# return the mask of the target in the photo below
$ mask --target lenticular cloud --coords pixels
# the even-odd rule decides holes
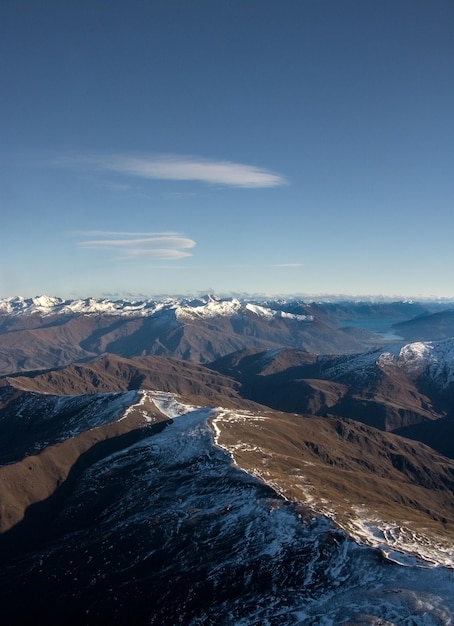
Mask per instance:
[[[153,232],[153,236],[144,236],[148,233],[133,233],[129,234],[110,232],[103,235],[99,233],[100,237],[96,239],[91,239],[79,242],[80,247],[87,249],[113,250],[120,254],[121,258],[129,258],[146,257],[154,259],[164,259],[169,260],[192,256],[187,250],[197,245],[192,239],[175,234],[164,233],[161,235]],[[119,235],[123,238],[115,238],[115,235]]]
[[[259,188],[280,186],[287,183],[286,179],[281,175],[260,167],[238,163],[211,160],[195,157],[176,155],[161,155],[136,157],[124,155],[107,155],[103,156],[87,157],[82,156],[60,160],[60,164],[89,167],[116,172],[122,174],[154,179],[192,181],[246,188]]]
[[[150,159],[124,158],[118,157],[112,163],[112,169],[147,178],[153,178],[179,180],[189,180],[242,187],[271,187],[284,184],[284,179],[278,174],[253,166],[221,161],[219,162],[177,157],[169,157]]]

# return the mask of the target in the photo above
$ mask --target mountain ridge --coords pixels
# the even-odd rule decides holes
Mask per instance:
[[[454,570],[454,451],[453,446],[454,340],[406,342],[393,334],[392,324],[418,311],[424,318],[431,315],[410,303],[358,306],[351,302],[329,306],[282,301],[254,302],[208,297],[149,305],[125,304],[127,315],[89,299],[71,307],[55,300],[15,301],[20,313],[0,315],[0,470],[0,537],[3,617],[17,623],[44,616],[61,624],[70,615],[79,615],[81,624],[107,614],[125,624],[133,616],[141,623],[177,623],[183,615],[199,619],[244,617],[244,602],[250,602],[249,615],[277,616],[269,597],[281,607],[278,618],[312,625],[329,613],[334,623],[369,623],[362,613],[393,623],[426,623],[426,616],[438,616],[432,596],[429,607],[411,608],[407,598],[425,598],[437,580],[451,581]],[[311,601],[319,590],[326,601],[345,608],[315,607]],[[368,603],[371,575],[378,604]],[[393,562],[407,568],[408,576],[396,576]],[[61,597],[55,599],[54,578],[58,577]],[[341,601],[337,589],[350,593],[347,603]],[[363,597],[365,612],[358,609],[358,589]],[[406,592],[389,595],[386,585]],[[33,604],[22,607],[24,591]],[[447,604],[452,600],[450,591],[442,596]],[[239,600],[225,605],[232,593]]]
[[[358,354],[337,356],[313,355],[289,349],[275,352],[238,352],[213,362],[210,367],[234,378],[240,383],[243,396],[280,410],[303,413],[309,412],[321,416],[331,414],[354,419],[378,428],[391,431],[422,422],[431,421],[453,415],[454,383],[454,339],[437,342],[429,342],[390,347]]]
[[[66,305],[56,314],[54,299],[26,308],[20,308],[18,313],[5,313],[0,316],[0,375],[37,370],[51,369],[89,360],[106,352],[128,357],[148,355],[171,356],[204,364],[240,349],[279,349],[283,347],[294,347],[318,353],[349,353],[361,351],[364,346],[357,339],[306,314],[293,314],[235,300],[217,300],[210,298],[205,302],[191,301],[182,306],[174,301],[159,303],[148,309],[146,314],[127,308],[127,314],[121,315],[117,311],[94,311],[90,300],[88,309],[68,311]]]

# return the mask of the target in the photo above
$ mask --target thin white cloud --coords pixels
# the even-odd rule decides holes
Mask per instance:
[[[98,238],[79,241],[78,246],[84,249],[110,250],[120,255],[116,258],[123,260],[145,258],[150,259],[173,260],[191,256],[193,255],[187,251],[197,244],[191,239],[175,233],[132,233],[105,231],[86,231],[85,235],[91,237],[95,236]]]
[[[154,232],[142,232],[120,231],[98,230],[82,230],[80,231],[71,231],[73,234],[86,237],[141,237],[139,238],[148,237],[155,237],[159,238],[166,237],[181,237],[180,233],[174,231]]]
[[[104,156],[86,156],[66,157],[58,159],[55,164],[59,165],[95,168],[100,170],[116,172],[120,174],[150,179],[192,181],[246,188],[261,188],[281,186],[287,184],[285,177],[269,170],[255,166],[225,161],[218,161],[189,156],[173,155],[158,155],[147,157],[136,157],[124,155],[106,155]]]
[[[282,264],[277,264],[273,265],[273,267],[292,268],[301,267],[305,264],[301,263],[280,263]]]
[[[136,259],[142,257],[147,259],[166,260],[176,260],[192,256],[192,254],[183,250],[169,248],[149,249],[134,249],[128,248],[125,255],[118,257],[120,259]]]

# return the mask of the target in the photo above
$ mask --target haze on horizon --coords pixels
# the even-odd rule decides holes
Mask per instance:
[[[2,245],[0,249],[0,296],[49,294],[63,298],[171,294],[328,294],[425,299],[454,297],[453,201],[454,5],[451,1],[387,0],[366,3],[359,0],[217,2],[86,0],[74,3],[5,0],[0,7],[1,100],[0,191]]]

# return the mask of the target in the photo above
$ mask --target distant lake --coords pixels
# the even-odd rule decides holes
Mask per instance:
[[[345,320],[340,328],[350,327],[361,328],[380,335],[383,339],[396,341],[403,340],[403,337],[399,336],[392,327],[393,324],[403,321],[399,318],[395,319],[376,319],[367,317],[369,318],[357,318],[350,320]]]

